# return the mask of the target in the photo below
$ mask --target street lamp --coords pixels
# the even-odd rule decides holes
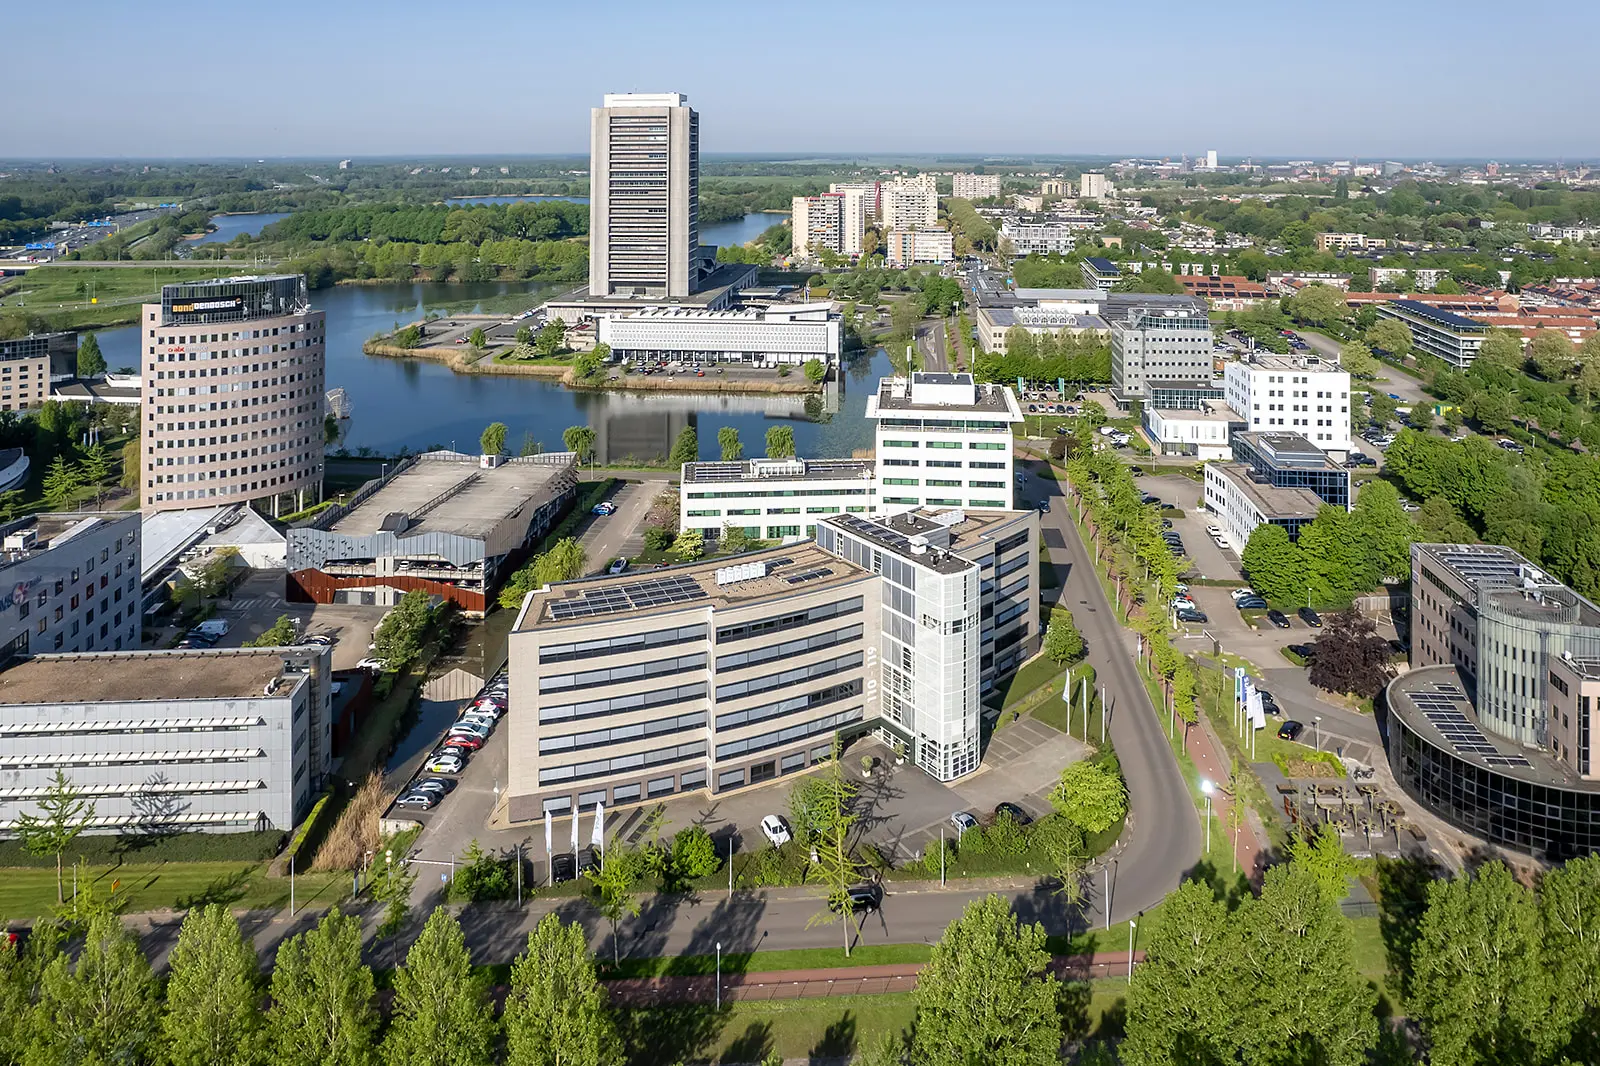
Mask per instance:
[[[1316,750],[1320,752],[1320,725],[1321,715],[1313,717],[1314,730],[1316,739]]]
[[[716,944],[716,1006],[718,1011],[720,1011],[720,957],[721,945],[719,940]]]
[[[1134,959],[1134,939],[1137,922],[1130,919],[1129,926],[1128,973],[1128,982],[1131,986],[1131,976],[1133,971]]]
[[[1206,835],[1206,844],[1205,853],[1209,855],[1211,840],[1211,814],[1212,796],[1215,789],[1213,782],[1208,779],[1202,779],[1200,786],[1201,790],[1205,797],[1206,809],[1205,817]]]

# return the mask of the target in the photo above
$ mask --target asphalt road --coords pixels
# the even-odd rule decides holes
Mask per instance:
[[[591,574],[603,573],[611,561],[620,556],[632,556],[641,551],[644,522],[652,502],[669,485],[664,477],[660,480],[624,484],[608,498],[618,509],[613,515],[592,517],[580,537],[580,543],[586,552]]]
[[[1372,391],[1397,395],[1402,403],[1408,405],[1420,402],[1432,403],[1433,399],[1424,392],[1421,382],[1388,364],[1380,364],[1379,376],[1388,380],[1377,380],[1371,383]],[[1321,334],[1309,332],[1300,332],[1296,335],[1317,354],[1329,358],[1337,358],[1340,348],[1339,342]]]
[[[950,369],[946,352],[946,339],[943,321],[936,319],[925,319],[916,329],[916,343],[923,362],[922,370],[930,372],[945,372]]]

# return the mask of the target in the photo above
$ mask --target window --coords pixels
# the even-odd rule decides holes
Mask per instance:
[[[718,786],[719,790],[743,785],[745,776],[744,769],[724,771],[718,775]]]

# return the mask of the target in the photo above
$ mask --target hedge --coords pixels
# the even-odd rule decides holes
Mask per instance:
[[[147,837],[104,834],[79,836],[62,859],[69,864],[81,858],[92,865],[113,865],[121,863],[224,861],[260,862],[272,858],[282,847],[287,834],[279,829],[259,832],[221,833],[188,832],[162,837]],[[0,841],[0,867],[55,867],[54,855],[34,856],[24,851],[18,840]]]
[[[312,857],[336,820],[343,805],[334,803],[334,794],[331,790],[325,792],[319,797],[309,813],[295,832],[293,839],[283,856],[286,863],[291,856],[298,860],[301,856]]]

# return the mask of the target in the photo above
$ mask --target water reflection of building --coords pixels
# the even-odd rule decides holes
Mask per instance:
[[[680,433],[686,428],[700,429],[700,416],[749,415],[776,421],[824,421],[838,410],[838,394],[826,389],[822,395],[733,395],[607,393],[594,397],[585,407],[588,423],[596,432],[595,454],[600,463],[618,463],[635,460],[665,459]],[[746,441],[747,449],[756,443]]]

